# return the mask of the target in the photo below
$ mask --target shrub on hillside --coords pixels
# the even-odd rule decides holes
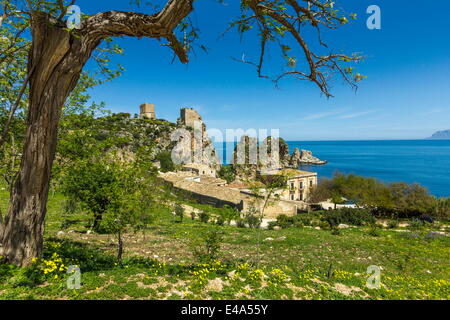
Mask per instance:
[[[450,221],[450,197],[446,198],[444,198],[436,199],[435,210],[435,214],[436,218],[442,221]]]
[[[244,219],[244,223],[248,225],[251,228],[255,228],[255,229],[260,227],[261,223],[261,219],[258,217],[252,214],[247,214]]]
[[[199,217],[200,221],[204,223],[208,223],[210,216],[207,212],[203,211],[199,213]]]
[[[436,198],[430,195],[427,189],[417,184],[413,184],[409,185],[405,183],[392,183],[389,187],[392,196],[395,200],[395,205],[394,207],[398,217],[411,218],[434,214],[436,205]]]
[[[294,226],[295,227],[311,226],[313,223],[313,219],[314,217],[318,217],[317,215],[305,214],[301,214],[291,217],[290,217],[283,214],[279,216],[278,215],[276,223],[275,222],[273,226],[278,226],[284,229],[287,228]]]
[[[326,212],[322,218],[322,221],[325,221],[329,223],[331,227],[337,226],[340,224],[345,224],[359,226],[366,224],[375,224],[376,220],[369,210],[361,209],[344,208],[339,210],[333,210]]]
[[[211,263],[219,258],[220,250],[221,246],[223,242],[223,233],[216,229],[208,231],[198,238],[191,242],[190,247],[194,256],[199,263]]]
[[[394,229],[398,227],[399,225],[399,224],[398,220],[391,220],[388,222],[388,226],[386,226],[390,229]]]
[[[223,226],[225,223],[225,221],[223,217],[222,216],[218,216],[216,219],[216,224],[220,226]]]
[[[289,217],[286,215],[282,214],[277,217],[277,225],[283,229],[289,228],[289,227],[293,226],[294,222],[294,221],[293,217]]]
[[[312,217],[306,214],[301,214],[294,217],[293,216],[294,225],[309,226],[313,225],[312,224]]]
[[[277,222],[275,221],[270,221],[269,223],[268,221],[267,228],[269,230],[274,230],[274,227],[277,226]]]
[[[236,226],[240,228],[244,228],[246,227],[245,220],[243,218],[240,218],[236,219]]]
[[[229,165],[223,165],[218,172],[218,176],[223,179],[227,181],[227,183],[230,183],[234,181],[236,177],[233,166]]]
[[[160,163],[161,170],[162,172],[166,172],[175,171],[175,166],[172,160],[172,157],[170,152],[164,151],[162,152],[160,152],[156,157],[156,161],[157,159]]]
[[[184,214],[185,210],[181,205],[177,204],[175,207],[175,211],[174,211],[176,219],[177,218],[178,218],[178,222],[182,222],[184,217]]]
[[[370,225],[369,229],[368,234],[374,237],[376,237],[380,236],[379,229],[378,225],[375,223],[374,223]]]
[[[240,212],[235,208],[233,208],[227,205],[224,206],[224,207],[219,210],[218,211],[217,213],[222,217],[225,223],[230,224],[231,221],[234,220],[238,219],[240,216]]]
[[[413,218],[409,224],[409,229],[412,230],[419,230],[424,228],[425,226],[425,222],[419,219],[415,218],[414,219]]]

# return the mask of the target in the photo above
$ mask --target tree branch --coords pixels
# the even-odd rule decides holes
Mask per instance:
[[[182,63],[188,63],[188,57],[185,48],[176,37],[173,30],[190,14],[193,9],[193,0],[169,0],[165,7],[158,13],[150,15],[140,13],[119,11],[110,11],[97,14],[89,18],[82,24],[81,35],[86,38],[86,42],[97,43],[103,39],[110,37],[124,36],[137,37],[164,38],[168,40],[170,46]]]

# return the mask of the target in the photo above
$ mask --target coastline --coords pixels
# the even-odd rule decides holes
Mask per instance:
[[[367,177],[373,177],[387,183],[397,182],[418,183],[429,189],[434,196],[441,197],[450,197],[450,140],[434,140],[418,139],[416,140],[341,140],[299,141],[285,140],[291,151],[296,147],[312,151],[315,157],[329,162],[325,165],[312,165],[305,164],[301,165],[301,169],[318,173],[319,179],[332,177],[335,172],[351,173]],[[222,160],[224,159],[223,148],[224,142],[214,144],[218,153]],[[230,159],[234,146],[232,142],[227,142],[227,158]]]

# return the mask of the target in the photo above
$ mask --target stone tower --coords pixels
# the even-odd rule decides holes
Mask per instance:
[[[145,103],[140,106],[140,118],[143,119],[145,118],[150,119],[156,119],[155,108],[154,104]]]
[[[182,108],[180,111],[180,120],[181,124],[186,126],[189,127],[194,128],[194,123],[197,122],[203,123],[201,116],[199,115],[197,111],[191,108]]]

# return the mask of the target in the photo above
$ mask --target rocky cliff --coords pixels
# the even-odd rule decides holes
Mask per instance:
[[[207,128],[201,117],[196,110],[189,108],[182,108],[180,111],[180,116],[177,120],[177,129],[185,129],[191,133],[190,139],[191,141],[190,145],[188,144],[180,144],[178,150],[184,154],[188,154],[190,149],[192,162],[199,162],[217,170],[220,169],[221,163],[214,146],[211,140],[207,134]],[[201,153],[201,157],[196,157],[196,152]]]

